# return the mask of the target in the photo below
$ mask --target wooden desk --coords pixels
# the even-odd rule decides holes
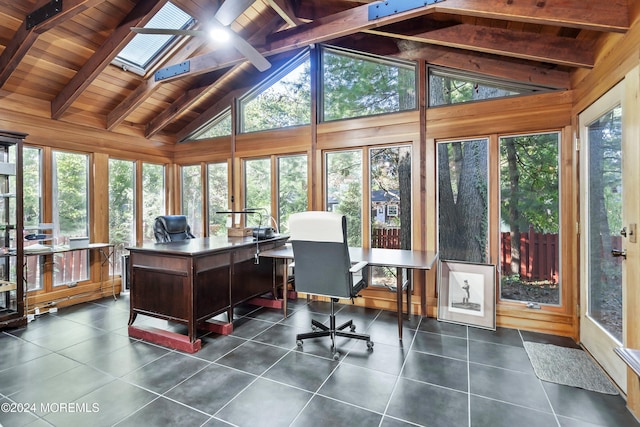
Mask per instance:
[[[274,260],[257,258],[257,252],[273,249],[284,244],[287,236],[256,242],[250,237],[216,237],[191,239],[179,242],[161,243],[149,243],[142,246],[129,248],[130,297],[129,335],[191,353],[197,352],[201,347],[201,341],[196,338],[196,330],[200,328],[220,333],[230,333],[232,329],[233,307],[239,303],[269,292],[276,298],[276,289],[279,284]],[[143,328],[132,326],[138,313],[185,324],[188,330],[188,336],[152,328]],[[228,323],[213,323],[206,320],[227,311]]]
[[[437,252],[429,251],[373,248],[367,248],[349,247],[350,258],[352,262],[367,261],[369,265],[373,266],[390,267],[395,267],[397,270],[396,290],[397,296],[398,332],[400,341],[402,339],[403,289],[406,289],[407,295],[407,314],[410,315],[411,311],[411,291],[410,286],[404,286],[404,282],[402,272],[403,267],[410,271],[415,269],[422,270],[428,270],[432,268],[438,257]],[[260,256],[264,257],[284,260],[285,264],[283,283],[285,287],[288,279],[286,263],[294,259],[293,254],[293,250],[291,244],[287,244],[268,251],[261,252]],[[421,288],[421,312],[426,314],[426,287]],[[286,297],[285,295],[284,308],[286,317]]]

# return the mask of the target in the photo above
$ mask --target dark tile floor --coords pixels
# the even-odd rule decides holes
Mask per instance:
[[[300,300],[290,303],[291,315],[283,320],[279,311],[247,306],[238,311],[232,336],[202,335],[202,350],[191,355],[127,338],[128,298],[124,294],[116,301],[109,299],[79,305],[41,316],[24,328],[0,332],[0,423],[5,427],[34,426],[333,426],[533,426],[639,426],[622,398],[540,381],[535,375],[522,344],[524,339],[573,346],[572,340],[502,328],[494,332],[445,323],[428,318],[413,317],[405,320],[403,345],[398,341],[396,313],[342,305],[338,319],[354,318],[360,332],[368,331],[376,345],[371,353],[362,341],[340,339],[337,344],[342,356],[336,361],[331,358],[328,339],[308,340],[301,351],[296,348],[295,334],[308,331],[311,316],[325,320],[329,304]],[[182,331],[182,326],[139,316],[136,323]]]

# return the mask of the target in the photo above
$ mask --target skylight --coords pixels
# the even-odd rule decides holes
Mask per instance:
[[[161,56],[171,45],[177,41],[178,36],[168,35],[162,35],[136,34],[132,40],[125,46],[114,60],[113,64],[122,68],[140,75],[144,75],[149,68],[156,63]],[[188,29],[195,23],[195,19],[170,2],[167,2],[150,20],[144,27],[149,28],[184,29]]]

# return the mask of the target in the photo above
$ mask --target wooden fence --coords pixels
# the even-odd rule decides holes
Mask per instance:
[[[559,281],[559,243],[558,234],[538,233],[534,232],[530,227],[528,232],[521,232],[520,239],[520,263],[519,270],[520,278],[525,281],[549,281],[555,284]],[[510,232],[503,232],[501,235],[501,267],[503,275],[511,275],[511,251],[512,245]]]
[[[372,239],[371,248],[379,248],[400,249],[400,228],[396,227],[391,228],[372,228]]]

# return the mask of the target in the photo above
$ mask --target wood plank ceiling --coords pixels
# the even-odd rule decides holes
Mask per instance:
[[[630,27],[628,0],[441,0],[388,16],[368,21],[368,10],[372,0],[256,0],[231,24],[231,28],[246,39],[276,65],[261,74],[235,50],[209,44],[201,37],[185,38],[171,56],[143,77],[111,64],[112,60],[133,36],[130,27],[144,25],[167,0],[0,0],[0,98],[10,95],[21,96],[27,113],[128,134],[135,132],[157,141],[173,143],[204,120],[203,114],[227,107],[233,96],[238,96],[272,72],[300,49],[311,44],[324,43],[500,77],[564,89],[569,88],[571,72],[594,66],[596,48],[599,37],[608,32],[623,33]],[[204,25],[224,2],[219,0],[172,0]],[[30,29],[26,25],[27,16],[53,1],[62,3],[62,11]],[[157,70],[187,60],[190,64],[190,72],[156,83],[153,73]],[[407,0],[388,0],[400,4]]]

